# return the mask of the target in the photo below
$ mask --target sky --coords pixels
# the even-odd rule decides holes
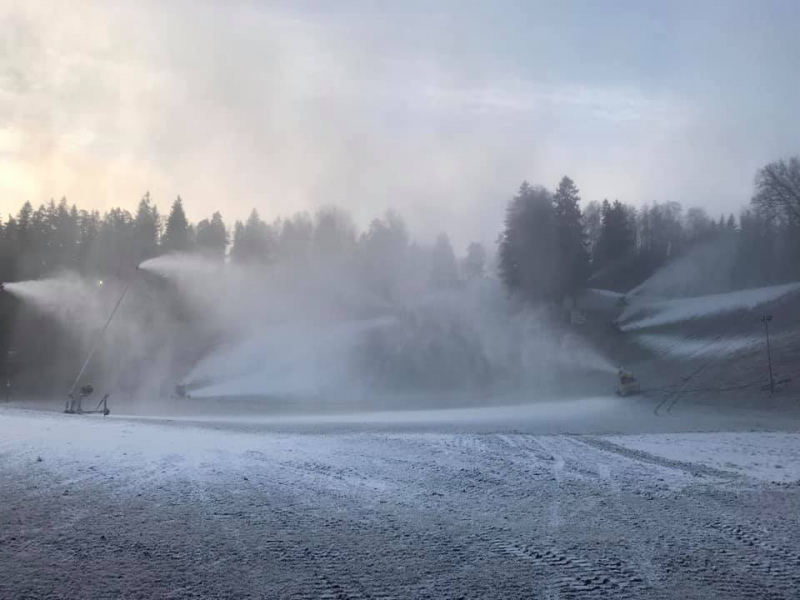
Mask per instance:
[[[575,180],[585,201],[609,198],[635,204],[672,201],[705,207],[712,215],[739,210],[751,197],[755,170],[770,161],[800,153],[800,78],[796,77],[800,59],[800,3],[793,1],[488,1],[310,1],[274,2],[246,0],[79,1],[0,0],[0,213],[15,212],[26,199],[35,205],[59,197],[102,211],[118,205],[132,210],[148,189],[164,212],[179,193],[195,222],[219,209],[229,224],[256,208],[264,219],[334,203],[350,210],[362,226],[389,208],[398,209],[421,240],[447,229],[460,250],[472,239],[492,244],[501,226],[506,203],[524,180],[554,188],[564,174]]]

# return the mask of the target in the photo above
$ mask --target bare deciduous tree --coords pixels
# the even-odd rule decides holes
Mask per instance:
[[[769,164],[758,171],[755,178],[756,192],[752,202],[758,207],[765,210],[770,216],[794,221],[796,224],[800,224],[800,157],[793,157],[787,160],[782,159]]]

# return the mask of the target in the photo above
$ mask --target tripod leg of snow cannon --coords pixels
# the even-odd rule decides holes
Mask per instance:
[[[74,395],[81,378],[95,353],[109,326],[123,301],[132,283],[128,283],[124,288],[118,300],[99,334],[95,339],[87,357],[83,363],[81,368],[68,395],[73,399],[73,406],[75,402]],[[79,399],[78,404],[77,411],[73,407],[65,412],[81,412],[80,403]],[[83,391],[88,386],[84,386],[81,390],[81,400],[83,395]]]

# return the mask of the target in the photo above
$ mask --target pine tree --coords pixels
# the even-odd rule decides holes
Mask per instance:
[[[134,234],[135,260],[137,264],[156,255],[158,248],[158,241],[161,224],[160,217],[156,206],[152,203],[150,193],[147,191],[140,201],[134,221]]]
[[[24,253],[29,251],[31,242],[31,230],[33,214],[33,208],[30,202],[26,201],[21,208],[16,218],[16,226],[17,252]]]
[[[174,202],[167,220],[165,231],[162,241],[162,247],[166,252],[187,251],[190,249],[192,244],[190,227],[184,211],[182,200],[179,195]]]
[[[605,199],[602,204],[601,212],[602,222],[597,252],[597,266],[601,268],[632,255],[635,249],[635,231],[629,215],[622,203],[617,200],[612,204]]]
[[[8,225],[3,223],[0,217],[0,281],[7,281],[13,277],[13,260],[12,247],[10,243],[9,230]],[[0,321],[2,321],[2,310],[0,307]]]
[[[196,240],[198,248],[203,252],[215,257],[222,258],[224,257],[229,240],[229,236],[220,213],[216,211],[212,216],[211,220],[205,219],[198,223]]]
[[[509,203],[506,213],[505,228],[499,240],[499,265],[500,277],[510,292],[517,294],[530,301],[558,301],[560,297],[560,280],[557,261],[559,251],[555,212],[550,192],[540,187],[533,189],[527,181],[522,184],[518,193]]]
[[[62,198],[57,206],[53,216],[53,221],[51,225],[54,239],[53,247],[56,253],[55,262],[58,266],[74,269],[78,266],[78,215],[76,206],[69,207],[66,198]]]
[[[314,232],[314,226],[309,213],[297,213],[292,217],[283,221],[280,230],[278,245],[278,255],[280,260],[285,263],[302,263],[310,259],[311,255]]]
[[[555,212],[559,250],[558,258],[561,276],[561,296],[574,296],[585,284],[590,272],[590,258],[587,248],[587,238],[582,219],[579,190],[569,177],[563,176],[554,195]]]
[[[277,244],[277,235],[271,226],[261,220],[257,210],[253,209],[250,215],[244,224],[238,221],[235,226],[233,245],[231,251],[231,256],[236,262],[247,263],[258,262],[267,264],[273,262],[276,256]]]
[[[342,209],[334,206],[324,206],[317,210],[314,216],[313,251],[316,259],[326,261],[333,259],[344,259],[352,255],[356,248],[357,242],[357,231],[351,215]]]
[[[381,218],[373,219],[367,231],[362,234],[358,242],[358,258],[366,285],[378,296],[389,302],[400,301],[407,284],[409,263],[410,241],[407,228],[402,218],[395,212],[390,210]],[[345,243],[343,238],[339,243]],[[422,273],[423,278],[428,273]]]
[[[471,242],[467,248],[466,255],[462,263],[462,270],[464,278],[469,281],[470,280],[483,277],[485,273],[487,257],[485,249],[483,245],[477,242]]]
[[[583,224],[587,239],[587,249],[590,256],[590,260],[593,266],[596,258],[597,243],[599,239],[602,225],[601,204],[596,201],[590,201],[583,212]]]
[[[246,253],[245,248],[246,244],[245,237],[245,230],[244,225],[241,220],[237,220],[234,225],[234,229],[231,252],[231,259],[237,262],[246,262]]]
[[[56,207],[52,198],[48,205],[42,204],[32,213],[30,221],[30,247],[24,262],[30,277],[39,277],[51,273],[55,265],[54,258],[55,252],[53,247],[54,239],[52,232],[52,224],[55,219]]]
[[[79,213],[76,205],[73,203],[69,210],[68,222],[69,224],[69,233],[64,235],[71,247],[71,257],[72,267],[77,270],[80,266],[79,247]]]
[[[97,236],[92,245],[89,260],[90,271],[96,271],[101,274],[113,275],[122,278],[129,277],[137,263],[134,253],[135,246],[134,242],[135,238],[134,219],[130,212],[119,208],[115,208],[108,211],[100,222]]]
[[[99,232],[100,217],[98,212],[81,210],[78,214],[78,260],[81,267],[85,269],[88,265],[90,256]]]
[[[19,255],[17,241],[18,225],[16,220],[13,216],[9,215],[3,231],[3,244],[4,254],[2,268],[2,280],[5,281],[18,279],[17,272]]]
[[[457,286],[459,282],[458,275],[458,270],[455,255],[450,240],[446,233],[442,232],[437,237],[433,249],[431,259],[431,282],[434,288],[443,289],[451,289]]]

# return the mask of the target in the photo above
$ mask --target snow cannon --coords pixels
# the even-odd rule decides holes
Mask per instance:
[[[64,412],[68,414],[80,414],[83,412],[82,405],[83,400],[93,393],[94,389],[93,384],[84,384],[78,391],[74,387],[68,394],[67,405]]]
[[[0,292],[4,291],[5,289],[5,284],[1,282],[0,283]]]
[[[94,388],[90,383],[83,386],[78,390],[79,383],[98,347],[105,333],[123,301],[131,285],[129,282],[123,290],[118,300],[105,323],[102,329],[96,337],[90,350],[80,369],[72,387],[67,395],[67,401],[65,412],[71,414],[102,413],[105,417],[110,412],[107,407],[107,402],[110,394],[105,394],[95,410],[85,411],[82,408],[82,400],[93,392]],[[103,284],[101,279],[98,284]]]
[[[642,391],[639,382],[631,372],[623,368],[620,368],[617,373],[618,379],[616,390],[616,394],[622,397],[638,394]]]
[[[84,410],[82,405],[84,399],[91,395],[94,391],[94,386],[90,383],[84,385],[78,390],[73,389],[68,395],[68,401],[67,406],[64,412],[68,414],[101,414],[106,417],[110,412],[107,405],[109,394],[105,394],[95,409],[91,410]]]

